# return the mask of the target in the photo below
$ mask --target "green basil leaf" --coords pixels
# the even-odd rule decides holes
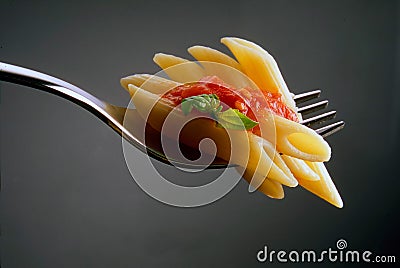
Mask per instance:
[[[192,111],[193,107],[193,103],[190,101],[186,99],[184,99],[181,104],[181,108],[184,114],[187,115]]]
[[[194,108],[201,112],[206,113],[213,114],[219,111],[221,111],[222,107],[219,100],[218,96],[214,94],[201,94],[201,95],[189,97],[182,100],[182,104],[181,108],[185,115],[189,114],[192,110]]]
[[[194,108],[201,112],[210,114],[217,122],[219,127],[223,127],[228,129],[239,130],[250,130],[259,123],[252,120],[238,110],[230,108],[223,112],[221,112],[223,108],[217,95],[215,94],[201,94],[201,95],[189,97],[182,100],[181,107],[182,110],[185,115],[189,114]]]
[[[258,122],[252,120],[242,113],[239,110],[230,108],[225,111],[218,114],[217,115],[217,121],[219,125],[223,127],[228,129],[239,130],[245,130],[243,129],[249,130],[258,125]]]

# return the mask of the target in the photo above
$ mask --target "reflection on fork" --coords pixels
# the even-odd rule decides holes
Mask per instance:
[[[315,103],[306,105],[298,108],[297,112],[302,115],[303,119],[300,123],[308,127],[312,128],[319,134],[324,137],[327,137],[335,133],[344,128],[346,122],[342,121],[338,121],[322,127],[314,129],[317,126],[329,120],[334,119],[336,115],[336,111],[331,111],[320,114],[304,119],[304,115],[307,115],[326,108],[328,105],[328,100],[324,100]],[[322,91],[318,89],[303,93],[298,94],[293,97],[297,105],[319,97],[321,92]]]

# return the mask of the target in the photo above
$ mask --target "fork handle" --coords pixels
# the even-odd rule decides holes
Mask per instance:
[[[0,62],[0,81],[4,81],[26,86],[45,91],[67,99],[85,108],[105,109],[105,105],[104,102],[85,91],[74,85],[60,79],[29,69],[6,63]]]
[[[104,122],[120,135],[142,151],[146,153],[147,149],[146,146],[134,136],[124,126],[124,117],[127,110],[125,107],[118,107],[103,101],[74,85],[60,79],[29,69],[6,63],[0,62],[0,81],[4,81],[26,86],[48,92],[69,100],[87,110]],[[150,153],[158,159],[164,160],[150,150]]]

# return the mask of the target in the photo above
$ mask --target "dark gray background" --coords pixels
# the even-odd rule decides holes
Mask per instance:
[[[20,86],[1,83],[1,267],[253,267],[273,267],[271,263],[257,264],[255,253],[265,245],[272,249],[298,250],[335,248],[336,239],[346,238],[350,249],[370,250],[379,255],[396,255],[399,262],[399,179],[398,170],[399,128],[400,4],[396,1],[176,1],[172,2],[138,1],[67,1],[45,1],[29,2],[2,0],[0,11],[0,60],[32,68],[57,76],[80,86],[96,96],[119,105],[127,105],[128,95],[119,87],[119,78],[132,73],[159,71],[151,59],[155,52],[168,52],[187,57],[186,47],[196,44],[208,45],[226,51],[219,41],[222,36],[238,36],[255,41],[265,47],[277,58],[288,85],[295,92],[320,87],[340,118],[348,122],[345,130],[328,139],[333,149],[333,156],[328,168],[344,200],[344,209],[337,209],[300,188],[287,189],[285,200],[273,201],[260,193],[249,194],[243,181],[224,198],[210,205],[193,209],[176,208],[162,204],[146,195],[132,179],[124,161],[120,137],[85,110],[59,97]]]

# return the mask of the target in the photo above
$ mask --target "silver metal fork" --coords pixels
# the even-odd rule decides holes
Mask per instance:
[[[124,117],[127,112],[136,112],[133,110],[126,109],[128,108],[116,106],[101,100],[76,86],[60,79],[29,69],[6,63],[0,62],[0,81],[4,81],[12,83],[26,86],[44,91],[59,96],[72,102],[80,106],[96,116],[129,142],[138,149],[156,159],[165,163],[170,163],[164,154],[154,148],[146,146],[142,140],[141,140],[130,131],[124,127]]]
[[[26,86],[44,91],[65,98],[82,107],[93,114],[105,123],[135,147],[155,159],[168,164],[174,164],[186,168],[192,168],[199,169],[200,167],[168,159],[163,153],[159,143],[146,140],[146,144],[138,135],[124,127],[124,117],[126,113],[135,113],[134,110],[123,107],[116,106],[101,100],[76,86],[55,77],[25,68],[6,63],[0,62],[0,81],[3,81]],[[302,121],[301,123],[309,127],[333,118],[337,112],[333,111],[309,118]],[[326,137],[334,133],[343,128],[344,122],[340,121],[315,130],[321,135]],[[328,102],[324,101],[299,108],[298,112],[303,115],[325,108]],[[319,90],[311,91],[293,96],[296,104],[318,97],[321,91]],[[227,167],[226,162],[217,158],[208,168],[213,169],[223,168]],[[157,137],[157,132],[149,127],[146,127],[146,135]]]
[[[295,95],[294,98],[296,104],[299,108],[297,112],[302,115],[303,119],[300,123],[308,127],[313,128],[323,123],[336,117],[336,111],[334,110],[320,114],[304,119],[306,115],[314,113],[327,107],[328,105],[328,100],[325,100],[299,107],[300,104],[319,97],[321,93],[321,89],[318,89]],[[338,121],[328,125],[315,129],[314,130],[323,137],[327,137],[331,135],[344,128],[346,122],[342,121]]]

